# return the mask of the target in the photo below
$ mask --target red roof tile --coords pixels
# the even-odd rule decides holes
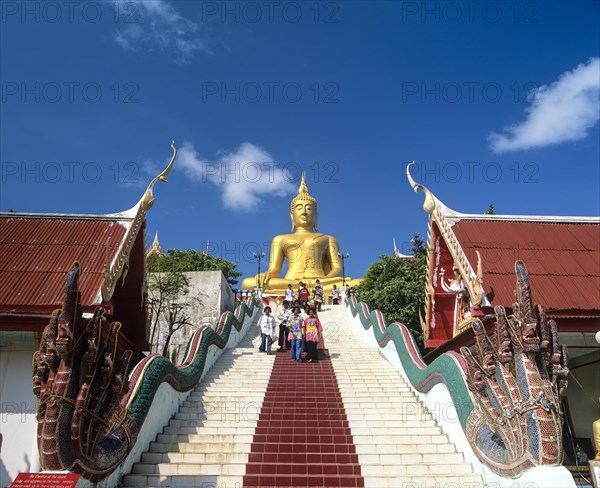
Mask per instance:
[[[104,279],[106,251],[110,237],[111,260],[114,258],[127,231],[126,222],[113,218],[101,216],[91,218],[87,217],[67,216],[62,217],[37,215],[33,216],[16,214],[14,217],[5,215],[0,218],[0,310],[31,310],[48,311],[61,306],[63,300],[67,274],[73,261],[78,260],[82,266],[82,277],[80,281],[81,303],[84,307],[96,305],[99,291]]]
[[[476,267],[475,249],[479,251],[482,257],[484,290],[488,293],[493,290],[492,304],[511,306],[514,300],[515,277],[514,272],[514,262],[519,259],[525,262],[530,279],[534,302],[542,305],[549,310],[600,310],[600,225],[585,223],[561,223],[483,220],[462,220],[451,227],[475,270]]]

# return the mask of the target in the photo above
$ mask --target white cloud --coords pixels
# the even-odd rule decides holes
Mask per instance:
[[[178,64],[186,64],[197,51],[209,52],[205,41],[201,38],[199,25],[184,17],[172,6],[164,0],[119,0],[114,3],[114,8],[119,10],[120,16],[124,19],[123,28],[117,30],[114,39],[123,49],[131,51],[146,50],[168,54],[170,60]]]
[[[178,153],[178,161],[177,165],[183,168],[190,179],[202,182],[210,182],[219,188],[224,206],[237,211],[251,211],[256,209],[266,196],[282,197],[288,195],[294,191],[294,186],[291,180],[293,176],[288,174],[284,168],[276,164],[270,154],[264,149],[249,142],[243,142],[236,151],[228,152],[221,152],[215,160],[211,161],[199,157],[193,145],[186,141]]]
[[[493,152],[513,151],[557,144],[563,142],[580,140],[586,137],[587,133],[600,119],[600,58],[596,57],[570,71],[563,73],[558,80],[549,85],[543,85],[531,93],[529,99],[531,105],[526,109],[527,119],[521,123],[504,128],[504,134],[493,132],[487,137]]]

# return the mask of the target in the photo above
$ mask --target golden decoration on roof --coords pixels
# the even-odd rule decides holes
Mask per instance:
[[[118,251],[116,259],[111,263],[106,262],[106,269],[104,281],[101,291],[103,301],[108,302],[112,297],[119,278],[125,273],[128,268],[128,262],[132,247],[144,221],[146,212],[152,207],[155,200],[152,191],[154,184],[158,181],[167,182],[167,177],[174,163],[177,151],[175,145],[175,141],[172,141],[171,146],[173,153],[170,162],[164,170],[151,181],[143,195],[136,206],[132,208],[129,212],[136,212],[131,225],[127,232],[126,238],[124,243]]]
[[[435,198],[432,193],[428,188],[423,185],[416,183],[412,176],[410,172],[410,167],[414,165],[416,161],[413,161],[407,165],[406,171],[408,179],[415,193],[419,190],[423,191],[425,194],[425,200],[423,204],[423,209],[429,214],[431,214],[435,208]]]
[[[441,234],[454,261],[454,265],[458,270],[464,282],[469,294],[471,302],[475,305],[479,305],[482,303],[484,296],[482,288],[482,276],[483,276],[480,253],[476,251],[477,259],[477,266],[475,271],[469,262],[467,257],[464,252],[451,228],[452,226],[444,214],[444,209],[448,210],[443,203],[439,201],[427,187],[416,182],[412,177],[410,172],[410,168],[414,163],[414,161],[407,165],[406,172],[407,176],[410,183],[415,192],[422,190],[425,194],[425,200],[423,206],[424,210],[431,215],[431,222],[435,222]],[[433,294],[428,290],[428,300],[433,300]],[[429,234],[430,248],[432,231],[430,224]]]
[[[146,253],[146,257],[148,257],[155,254],[160,256],[164,256],[165,254],[161,247],[159,243],[158,236],[158,232],[156,232],[155,235],[154,239],[150,247],[147,251]]]
[[[175,145],[175,141],[173,139],[171,146],[173,153],[172,157],[169,163],[165,169],[150,182],[146,191],[142,197],[141,202],[144,211],[148,211],[152,206],[154,202],[154,198],[152,190],[154,185],[157,181],[168,182],[167,177],[174,163],[177,152]]]

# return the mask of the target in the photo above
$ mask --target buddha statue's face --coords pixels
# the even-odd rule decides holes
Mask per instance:
[[[317,207],[315,202],[304,200],[297,200],[291,210],[290,214],[292,221],[293,229],[302,229],[310,231],[314,231],[316,229],[317,219]]]

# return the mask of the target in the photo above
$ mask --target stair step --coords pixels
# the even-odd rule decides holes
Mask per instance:
[[[409,476],[414,475],[423,476],[427,475],[446,476],[468,475],[472,474],[471,466],[464,463],[447,465],[430,465],[394,464],[371,464],[363,462],[361,457],[361,468],[363,476]]]
[[[157,439],[158,442],[167,443],[177,443],[181,442],[198,443],[216,443],[220,442],[229,443],[251,443],[253,439],[253,435],[249,434],[228,434],[224,435],[214,434],[190,434],[186,435],[174,434],[158,434]]]
[[[175,475],[230,475],[240,476],[245,475],[246,461],[238,464],[232,463],[221,463],[217,462],[210,464],[205,463],[201,464],[173,463],[160,463],[156,464],[144,463],[136,463],[133,468],[133,474],[157,474],[170,476]]]
[[[172,420],[185,421],[192,421],[201,424],[208,422],[219,422],[221,423],[226,421],[237,422],[255,423],[260,410],[253,404],[242,404],[236,409],[228,410],[224,408],[221,410],[188,412],[184,413],[178,412]]]
[[[356,452],[357,448],[354,444],[332,444],[334,443],[324,444],[294,443],[288,443],[274,442],[272,443],[254,443],[252,446],[252,453],[276,453],[280,454],[295,453],[299,454],[306,453],[315,453],[313,454],[324,453],[353,454]]]
[[[245,392],[237,395],[231,396],[220,395],[206,396],[200,400],[185,400],[182,407],[195,408],[204,408],[208,404],[220,405],[229,403],[234,405],[240,401],[262,403],[264,393],[260,394],[250,395]]]
[[[424,453],[390,453],[386,454],[382,453],[375,453],[371,454],[364,454],[360,457],[362,466],[371,465],[379,466],[386,465],[412,465],[416,464],[441,465],[445,466],[464,463],[464,456],[460,453],[446,453],[442,454]]]
[[[469,476],[437,476],[434,478],[430,476],[403,476],[399,477],[369,476],[365,476],[365,488],[397,488],[402,487],[429,488],[452,487],[460,487],[483,488],[484,486],[480,477],[475,475]]]
[[[272,463],[283,464],[297,464],[302,465],[303,463],[318,464],[325,464],[348,465],[352,464],[354,458],[353,453],[317,453],[311,451],[307,452],[289,452],[285,453],[261,452],[254,452],[249,454],[248,463],[256,463],[259,465]]]
[[[381,444],[377,445],[371,444],[360,444],[356,445],[356,449],[357,453],[362,454],[426,454],[428,453],[437,454],[450,453],[448,454],[456,453],[455,445],[449,444],[438,444],[432,445],[409,443],[402,443],[401,439],[397,439],[398,442],[391,444]]]
[[[228,426],[226,424],[221,427],[206,427],[204,426],[188,427],[179,426],[173,427],[168,426],[163,428],[163,434],[196,435],[194,434],[213,435],[253,435],[255,431],[254,426],[248,427]]]
[[[231,487],[233,488],[242,486],[243,477],[239,476],[224,476],[204,475],[186,475],[176,476],[154,475],[141,475],[133,474],[124,476],[124,486],[131,487],[158,488],[172,487],[183,488],[204,488],[217,486],[220,487]]]
[[[300,474],[298,475],[249,475],[244,477],[243,486],[246,487],[292,487],[296,488],[301,487],[325,487],[329,488],[338,487],[361,487],[365,486],[362,479],[355,476],[323,475],[310,475]]]
[[[249,453],[251,443],[225,443],[213,444],[183,443],[167,443],[153,442],[150,446],[150,452],[163,453],[175,453],[179,452],[184,453]]]

